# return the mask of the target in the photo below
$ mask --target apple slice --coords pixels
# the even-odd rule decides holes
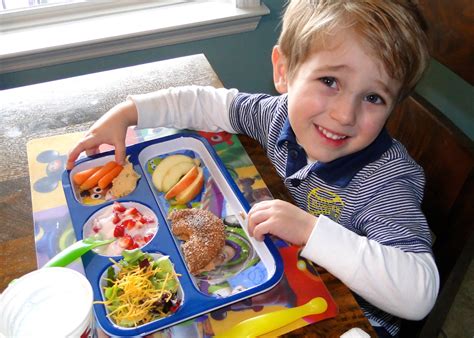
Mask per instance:
[[[165,195],[165,199],[170,199],[174,197],[183,191],[195,180],[199,173],[198,167],[194,166],[176,183],[176,184],[171,187]],[[165,177],[165,181],[166,179],[168,177]]]
[[[194,162],[180,162],[170,169],[164,177],[162,183],[162,191],[167,192],[178,183],[178,181],[188,173],[195,166]],[[191,183],[194,178],[192,178],[187,184]],[[197,177],[197,170],[196,175]]]
[[[192,158],[188,156],[180,154],[176,154],[174,155],[170,155],[163,159],[157,166],[154,171],[152,175],[152,181],[154,185],[158,191],[163,191],[163,180],[169,171],[179,163],[184,162],[188,162],[194,164],[194,162]]]
[[[177,194],[174,201],[172,201],[172,204],[184,204],[190,201],[195,197],[198,195],[202,188],[204,183],[204,173],[202,168],[200,167],[196,167],[198,171],[198,173],[194,180],[183,190]]]

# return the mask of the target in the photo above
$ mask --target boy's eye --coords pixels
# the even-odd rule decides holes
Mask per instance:
[[[370,103],[377,104],[384,104],[385,102],[379,95],[375,94],[370,94],[366,96],[365,99],[367,101]]]
[[[329,77],[323,77],[319,79],[322,83],[329,87],[334,88],[335,88],[336,84],[336,82],[335,78]]]

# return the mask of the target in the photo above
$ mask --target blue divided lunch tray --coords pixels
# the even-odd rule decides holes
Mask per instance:
[[[62,182],[75,233],[78,240],[83,239],[83,227],[107,208],[112,208],[114,200],[126,205],[135,203],[145,209],[149,209],[155,214],[159,227],[153,238],[140,248],[144,253],[168,255],[179,277],[181,302],[177,311],[165,317],[134,327],[126,327],[115,324],[107,315],[107,308],[101,303],[94,303],[94,309],[97,320],[102,329],[109,335],[120,336],[146,335],[269,290],[279,282],[283,274],[283,264],[278,251],[269,237],[261,243],[248,235],[245,218],[249,209],[249,205],[213,148],[204,137],[193,134],[177,134],[137,144],[127,147],[127,153],[135,171],[141,176],[135,189],[128,195],[115,200],[107,199],[107,194],[99,189],[83,197],[71,179],[76,173],[86,169],[102,165],[114,159],[113,151],[79,160],[73,170],[64,172]],[[196,276],[189,272],[180,248],[182,242],[172,234],[170,223],[167,219],[168,212],[174,208],[190,208],[193,207],[207,209],[225,222],[226,246],[234,256],[227,263],[217,267],[213,270]],[[164,198],[164,194],[156,189],[152,182],[153,171],[161,159],[172,154],[183,154],[195,158],[204,171],[205,180],[202,190],[192,201],[180,206],[173,206]],[[104,301],[103,290],[103,277],[112,263],[110,258],[119,261],[123,256],[107,256],[91,251],[82,256],[85,273],[93,288],[95,301]]]

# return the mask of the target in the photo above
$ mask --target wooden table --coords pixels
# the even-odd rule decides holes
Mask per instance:
[[[30,187],[26,149],[26,143],[31,139],[86,130],[104,113],[118,103],[124,100],[128,94],[144,93],[167,87],[192,84],[222,87],[221,82],[204,55],[200,54],[72,78],[7,90],[0,92],[0,115],[1,119],[0,154],[0,291],[4,290],[10,281],[37,268],[32,216]],[[327,337],[338,337],[350,328],[359,327],[375,337],[376,335],[347,287],[323,268],[319,272],[339,308],[339,316],[291,332],[285,336]],[[291,201],[291,198],[261,148],[252,140],[247,137],[239,136],[240,140],[275,198]]]

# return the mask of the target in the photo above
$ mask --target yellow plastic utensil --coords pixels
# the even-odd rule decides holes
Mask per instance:
[[[316,297],[305,304],[294,308],[286,309],[260,315],[243,321],[233,327],[229,330],[221,334],[215,336],[215,338],[247,338],[259,336],[270,332],[285,326],[303,317],[310,315],[324,313],[327,309],[328,305],[325,299],[321,297]]]

